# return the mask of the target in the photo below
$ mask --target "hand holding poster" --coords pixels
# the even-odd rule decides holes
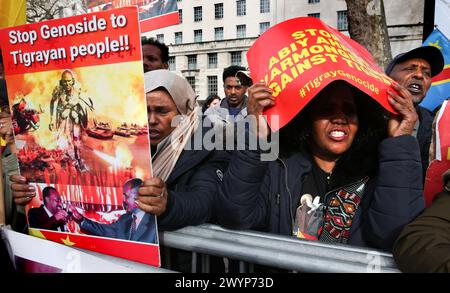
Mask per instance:
[[[159,252],[155,217],[138,209],[134,201],[142,179],[151,177],[151,162],[147,122],[139,28],[136,7],[118,9],[77,16],[0,30],[0,39],[7,40],[2,47],[10,102],[21,174],[26,177],[38,194],[27,206],[30,234],[69,245],[88,249],[153,265],[159,265]]]
[[[388,102],[387,90],[392,80],[379,70],[369,52],[359,44],[332,28],[326,25],[317,18],[301,17],[288,20],[269,29],[257,40],[247,53],[248,62],[253,81],[264,81],[273,91],[273,95],[276,99],[276,105],[265,111],[265,115],[279,115],[279,126],[271,125],[272,131],[276,131],[288,123],[317,93],[334,80],[344,80],[369,95],[389,111],[394,112]],[[272,119],[268,119],[269,124]]]

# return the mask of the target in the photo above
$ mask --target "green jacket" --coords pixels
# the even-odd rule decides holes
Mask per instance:
[[[6,225],[12,225],[13,229],[17,231],[17,230],[22,231],[24,222],[24,207],[20,206],[15,207],[14,201],[12,197],[11,184],[9,177],[14,174],[19,174],[19,166],[18,162],[17,155],[10,152],[9,148],[5,148],[7,149],[2,153],[1,160],[3,171],[3,179],[5,198],[5,203]],[[18,219],[19,216],[22,219]]]
[[[432,204],[416,219],[405,227],[396,242],[393,251],[394,257],[401,271],[414,273],[421,272],[450,272],[450,192],[444,191],[437,194]]]

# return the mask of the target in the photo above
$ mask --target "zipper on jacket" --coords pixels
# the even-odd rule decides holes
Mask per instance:
[[[293,215],[292,206],[292,195],[288,185],[288,169],[286,164],[282,159],[278,158],[277,158],[282,164],[284,166],[285,172],[285,186],[289,196],[289,215],[291,220],[291,224],[290,231],[293,229],[295,220]],[[277,202],[279,202],[278,200]]]

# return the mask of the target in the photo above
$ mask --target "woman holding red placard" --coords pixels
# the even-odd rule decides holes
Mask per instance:
[[[344,243],[390,250],[402,227],[415,218],[424,208],[422,193],[420,154],[418,145],[411,133],[417,118],[410,95],[407,90],[396,84],[394,88],[399,94],[389,91],[389,102],[399,114],[386,120],[383,108],[363,93],[344,81],[335,81],[322,90],[287,126],[280,130],[280,146],[281,154],[276,161],[264,162],[260,160],[261,151],[239,151],[234,154],[219,193],[218,210],[219,222],[228,227],[242,229],[253,229],[334,243]],[[254,136],[269,137],[270,131],[262,115],[264,109],[275,104],[271,89],[259,81],[249,88],[249,111],[258,121],[258,129],[253,129]]]

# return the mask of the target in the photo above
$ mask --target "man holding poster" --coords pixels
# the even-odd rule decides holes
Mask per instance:
[[[249,90],[248,113],[257,120],[257,129],[250,129],[254,136],[266,137],[279,129],[281,154],[276,161],[266,162],[261,161],[262,152],[248,151],[236,151],[220,188],[217,206],[219,222],[228,227],[243,229],[256,229],[284,235],[288,235],[334,243],[344,243],[390,250],[402,227],[415,218],[424,208],[422,189],[419,146],[411,134],[417,118],[410,93],[395,82],[389,88],[390,80],[379,71],[369,53],[358,44],[316,19],[308,18],[297,18],[281,23],[265,33],[249,51],[248,57],[253,79],[257,81]],[[303,212],[317,214],[310,224],[304,222],[306,218]],[[395,113],[387,120],[387,109]],[[281,40],[279,44],[274,45],[272,39]],[[316,230],[309,229],[313,223]],[[268,128],[266,118],[272,129]]]

